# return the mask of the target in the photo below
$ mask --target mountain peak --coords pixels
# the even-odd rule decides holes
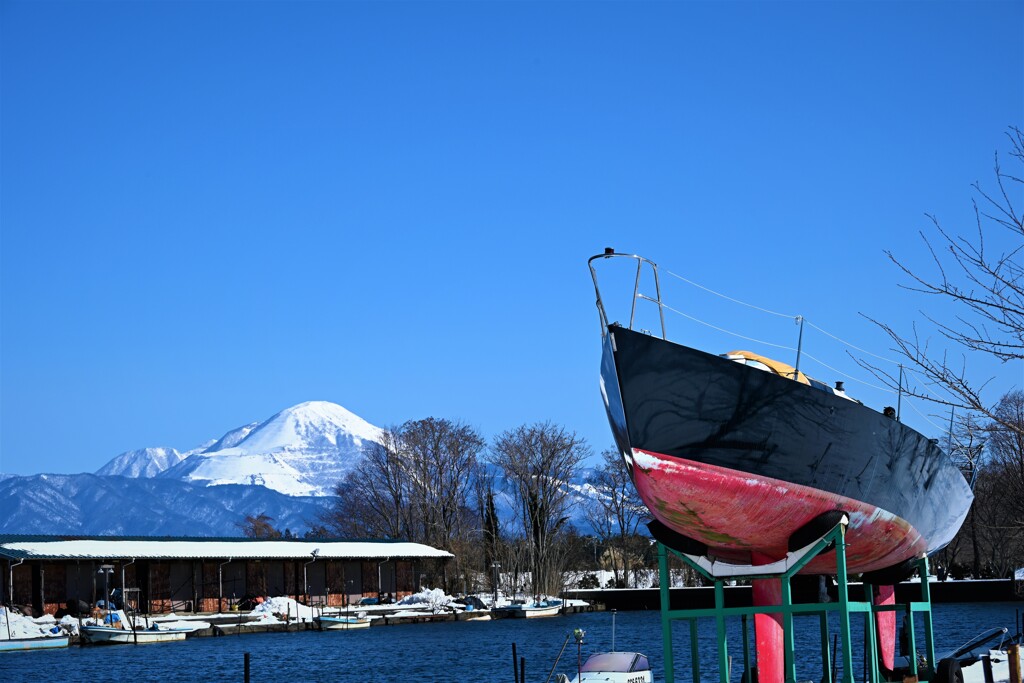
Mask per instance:
[[[257,484],[291,495],[329,495],[334,487],[351,469],[360,456],[364,443],[380,440],[381,430],[341,406],[328,401],[308,401],[285,409],[265,420],[232,430],[206,450],[196,453],[160,476],[209,485],[236,484]]]
[[[377,441],[382,431],[336,403],[324,401],[308,401],[285,409],[258,425],[231,450],[240,454],[267,453],[286,451],[320,450],[337,448],[345,442],[361,448],[362,441]]]
[[[95,473],[99,475],[112,475],[132,477],[154,477],[179,463],[184,458],[175,448],[152,447],[123,452],[114,458]]]

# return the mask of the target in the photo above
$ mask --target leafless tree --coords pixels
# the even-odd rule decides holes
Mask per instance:
[[[410,479],[402,451],[402,430],[399,426],[385,429],[379,442],[369,442],[364,446],[361,460],[335,488],[338,503],[321,517],[321,521],[328,530],[341,537],[374,537],[412,540],[413,527],[409,503]]]
[[[977,413],[1013,431],[1021,428],[1004,422],[982,395],[988,382],[979,382],[967,374],[966,353],[979,353],[1006,363],[1015,363],[1024,359],[1024,267],[1021,259],[1024,248],[1024,217],[1013,204],[1024,186],[1024,178],[1019,169],[1024,167],[1024,133],[1014,126],[1007,133],[1014,170],[1003,169],[997,152],[995,160],[995,190],[987,191],[978,183],[973,184],[977,197],[973,200],[975,223],[970,237],[952,233],[942,226],[936,216],[929,216],[937,235],[920,234],[935,266],[933,274],[924,274],[913,269],[891,252],[886,252],[890,259],[912,281],[906,288],[952,303],[956,313],[950,318],[924,316],[947,342],[965,354],[958,362],[944,351],[936,352],[927,339],[920,336],[916,323],[908,335],[887,324],[875,321],[892,339],[896,350],[923,379],[922,386],[902,384],[895,373],[861,362],[891,387],[908,395]],[[1008,247],[993,249],[991,245],[1005,240]]]
[[[501,434],[492,446],[492,460],[503,472],[516,502],[521,529],[528,542],[530,557],[531,586],[534,594],[557,594],[561,589],[561,574],[558,566],[556,545],[561,534],[567,531],[570,508],[574,502],[568,483],[577,474],[581,462],[590,455],[590,448],[583,439],[559,426],[546,422],[530,425],[524,425]]]
[[[1009,571],[1024,564],[1024,435],[1024,391],[1010,391],[992,409],[1001,418],[981,424],[968,418],[960,421],[950,441],[960,445],[952,448],[953,456],[965,450],[973,451],[972,461],[978,468],[973,472],[975,500],[964,526],[944,552],[943,560],[949,568],[961,563],[964,570],[977,578],[1006,576]],[[1005,425],[1017,425],[1016,430]]]
[[[484,447],[484,439],[470,427],[450,420],[431,418],[406,423],[403,427],[402,436],[404,459],[412,481],[410,502],[414,509],[416,521],[421,527],[417,535],[427,544],[446,549],[454,539],[463,537],[474,519],[466,513],[472,509],[473,480],[476,472],[478,456]]]
[[[987,429],[987,445],[991,466],[999,476],[1004,493],[1001,506],[1010,510],[1016,524],[1024,530],[1024,391],[1016,390],[1007,393],[996,405],[993,411],[994,417]]]
[[[339,502],[320,519],[324,526],[342,536],[399,538],[422,543],[453,552],[456,557],[456,572],[464,586],[471,582],[468,569],[477,567],[480,562],[473,552],[480,544],[480,529],[472,495],[479,455],[486,442],[473,428],[454,421],[432,417],[385,429],[380,442],[366,444],[360,463],[334,488]],[[447,565],[441,565],[442,575],[440,579],[446,587],[449,582]]]
[[[263,512],[256,515],[247,515],[243,522],[236,524],[242,531],[245,536],[249,538],[260,539],[278,539],[282,537],[282,533],[270,523],[274,520]]]
[[[456,556],[455,569],[462,587],[471,583],[470,570],[478,568],[479,560],[473,550],[480,546],[480,532],[473,504],[474,481],[478,468],[478,457],[485,444],[484,439],[472,428],[455,420],[431,418],[404,423],[402,433],[404,461],[409,472],[411,484],[409,499],[418,528],[415,537],[426,544],[453,552]],[[445,575],[444,584],[449,582]]]
[[[609,554],[613,561],[613,572],[618,583],[620,564],[624,574],[623,579],[628,584],[628,576],[631,540],[636,534],[639,523],[648,513],[634,486],[618,451],[606,449],[602,454],[602,462],[587,482],[594,488],[594,494],[586,504],[585,514],[595,533],[602,542],[613,547],[616,551]]]

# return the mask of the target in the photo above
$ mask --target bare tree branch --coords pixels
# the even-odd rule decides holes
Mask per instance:
[[[931,239],[924,232],[920,235],[934,267],[934,274],[927,275],[912,268],[890,251],[885,254],[912,283],[902,288],[952,302],[955,311],[947,321],[922,313],[922,317],[934,326],[941,337],[965,351],[954,365],[945,352],[934,355],[927,340],[922,341],[915,323],[909,335],[899,332],[892,325],[868,318],[887,334],[913,374],[922,378],[920,384],[902,384],[895,373],[862,360],[856,361],[890,388],[908,396],[977,413],[1012,431],[1021,429],[1020,423],[1004,422],[983,393],[994,377],[981,382],[967,373],[968,354],[982,354],[1006,364],[1024,360],[1024,268],[1019,260],[1024,250],[1024,218],[1014,204],[1024,186],[1021,176],[1004,171],[997,152],[994,165],[997,191],[988,193],[978,182],[972,185],[981,201],[973,201],[975,224],[970,238],[947,231],[935,216],[928,215],[939,237]],[[1024,132],[1014,126],[1006,133],[1010,144],[1009,157],[1024,167]],[[993,228],[1010,234],[1010,246],[1002,253],[992,254],[987,236]]]

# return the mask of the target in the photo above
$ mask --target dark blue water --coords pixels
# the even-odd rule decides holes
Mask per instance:
[[[137,646],[73,647],[58,651],[0,654],[0,682],[103,681],[243,681],[244,652],[251,653],[251,681],[366,683],[400,681],[465,681],[484,683],[513,683],[511,644],[517,643],[518,654],[526,659],[526,679],[532,683],[544,683],[566,636],[577,627],[587,632],[581,654],[612,649],[612,614],[607,612],[538,619],[399,625],[344,632],[278,633],[191,639],[181,642]],[[951,650],[989,627],[1004,626],[1013,630],[1020,603],[939,604],[933,607],[937,651]],[[664,680],[660,614],[649,611],[616,613],[616,650],[641,651],[650,657],[656,680]],[[820,680],[820,632],[818,618],[797,619],[798,679]],[[684,622],[678,622],[673,631],[677,681],[691,681],[689,630]],[[717,682],[714,622],[701,623],[702,682]],[[732,681],[738,681],[742,668],[742,644],[739,620],[729,622],[730,653],[734,658]],[[576,664],[576,647],[572,639],[554,673],[572,673]],[[856,679],[861,680],[862,648],[854,646]],[[858,618],[852,632],[859,644],[864,621]],[[833,616],[832,632],[838,624]]]

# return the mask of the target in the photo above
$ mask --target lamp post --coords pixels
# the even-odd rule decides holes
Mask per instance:
[[[578,650],[578,670],[577,681],[581,680],[581,647],[584,641],[585,631],[578,628],[573,631]]]
[[[615,625],[616,609],[611,609],[612,621],[612,652],[615,652]]]
[[[104,606],[106,614],[104,621],[105,624],[109,618],[110,607],[109,588],[109,578],[113,573],[114,569],[113,565],[105,564],[99,567],[98,573],[103,575],[104,581]],[[111,627],[114,622],[110,622]]]
[[[498,571],[502,566],[498,563],[492,563],[493,575],[493,598],[492,609],[497,608],[498,594]]]
[[[307,607],[309,603],[309,586],[307,576],[307,566],[315,562],[320,551],[320,548],[315,548],[311,553],[312,559],[304,563],[303,568],[303,575]]]
[[[218,567],[218,612],[220,612],[224,609],[223,576],[223,567],[227,564],[231,563],[233,558],[229,558],[226,562],[220,563]]]

